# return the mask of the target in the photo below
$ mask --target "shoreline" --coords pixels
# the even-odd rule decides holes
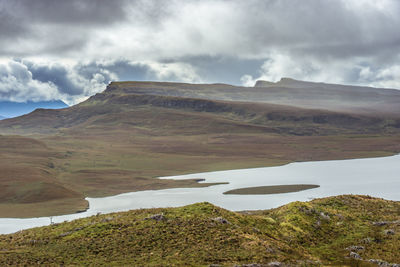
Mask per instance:
[[[136,209],[162,207],[176,207],[206,201],[233,211],[248,210],[265,210],[277,207],[295,201],[307,201],[311,198],[318,198],[346,194],[371,195],[375,197],[398,201],[400,199],[397,195],[393,198],[387,196],[380,191],[379,187],[372,186],[372,191],[360,194],[356,191],[346,190],[347,186],[331,178],[325,178],[332,184],[307,182],[307,178],[293,177],[305,184],[321,185],[311,190],[279,194],[261,195],[236,195],[222,194],[225,192],[239,188],[246,188],[240,185],[246,172],[251,179],[257,171],[266,171],[271,172],[289,170],[300,175],[296,168],[315,168],[320,165],[327,175],[331,173],[327,167],[335,169],[339,166],[354,166],[356,172],[362,166],[375,168],[374,165],[389,164],[390,169],[383,168],[393,175],[398,172],[398,155],[393,157],[361,159],[294,163],[277,167],[258,168],[193,174],[179,177],[160,177],[160,179],[195,179],[218,184],[219,185],[208,187],[163,189],[164,190],[150,190],[127,193],[101,198],[85,198],[89,203],[89,208],[83,212],[57,216],[35,217],[31,218],[0,218],[0,228],[7,227],[14,229],[15,225],[22,225],[17,230],[4,230],[10,233],[24,229],[40,226],[48,225],[51,217],[56,223],[95,215],[99,213],[103,214]],[[265,177],[271,177],[275,175],[262,174],[258,183],[268,183]],[[355,172],[353,179],[359,179],[357,175],[364,179],[364,174]],[[389,181],[374,181],[384,186]],[[269,182],[276,185],[280,178],[276,176],[276,181]],[[295,184],[288,180],[286,186]],[[232,182],[221,184],[221,180]],[[349,169],[344,168],[344,173],[348,173]],[[230,205],[224,207],[225,202]],[[251,205],[243,206],[247,202]],[[366,173],[371,173],[367,168]],[[310,177],[306,172],[305,177]],[[345,181],[350,181],[345,176]],[[218,179],[212,177],[220,177]],[[244,179],[249,183],[248,179]]]

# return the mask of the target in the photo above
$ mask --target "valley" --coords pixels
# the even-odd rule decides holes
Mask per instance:
[[[400,0],[297,1],[289,0],[211,0],[136,1],[78,0],[63,1],[41,0],[0,0],[0,266],[104,266],[303,267],[316,266],[400,267]]]
[[[400,114],[394,106],[389,113],[376,113],[370,103],[375,98],[375,94],[362,98],[360,111],[343,112],[340,107],[321,109],[313,104],[308,108],[275,104],[275,98],[268,99],[271,88],[265,87],[244,88],[227,85],[198,85],[145,82],[114,82],[102,93],[97,94],[84,102],[66,109],[56,110],[38,109],[31,113],[20,117],[0,121],[2,163],[0,198],[0,217],[27,217],[60,215],[84,210],[87,206],[86,197],[99,197],[140,190],[208,186],[195,180],[181,181],[156,179],[156,177],[209,171],[282,165],[291,162],[387,156],[400,152]],[[368,89],[372,91],[383,90],[381,102],[377,101],[376,105],[389,106],[400,95],[397,91],[380,89]],[[257,101],[241,96],[239,92],[244,91],[249,95],[255,89]],[[351,89],[342,89],[343,93],[335,97],[345,98]],[[315,87],[308,85],[311,89],[302,87],[302,91],[310,90],[315,94]],[[296,94],[292,93],[290,97],[296,100]]]

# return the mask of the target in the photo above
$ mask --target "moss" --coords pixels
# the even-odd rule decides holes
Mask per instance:
[[[0,235],[0,265],[83,265],[110,266],[130,265],[149,266],[205,266],[211,264],[218,264],[230,266],[237,264],[255,263],[266,264],[273,261],[278,261],[305,266],[337,264],[349,265],[347,246],[362,245],[365,249],[358,252],[364,259],[380,259],[394,263],[400,258],[400,227],[398,223],[389,224],[395,231],[394,235],[383,234],[385,227],[373,225],[374,221],[386,221],[390,223],[399,219],[400,203],[360,196],[339,196],[305,202],[295,202],[276,209],[242,214],[225,210],[205,202],[177,208],[159,209],[144,209],[125,212],[101,215],[24,231],[9,235]],[[154,214],[163,214],[162,219],[152,219]]]

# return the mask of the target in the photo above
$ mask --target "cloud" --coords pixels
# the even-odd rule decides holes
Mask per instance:
[[[82,93],[83,91],[81,87],[73,81],[75,79],[68,69],[60,64],[40,65],[27,61],[23,63],[29,68],[29,70],[32,74],[32,78],[41,82],[50,82],[59,88],[59,92],[71,95],[77,95]]]
[[[374,69],[368,66],[359,66],[359,83],[368,84],[372,86],[390,88],[400,88],[400,65],[394,65],[392,66]]]
[[[25,65],[32,76],[32,82],[38,87],[46,85],[56,89],[56,94],[74,102],[100,90],[111,80],[156,80],[198,82],[221,82],[237,84],[250,84],[259,78],[277,80],[284,76],[307,80],[392,87],[398,85],[400,54],[400,0],[344,0],[330,1],[310,0],[306,3],[302,0],[201,0],[131,0],[86,0],[57,1],[47,0],[0,0],[0,60],[6,63],[20,57],[20,64]],[[7,66],[7,74],[12,71]]]
[[[264,80],[276,82],[283,77],[287,77],[302,80],[331,83],[337,83],[355,85],[362,85],[383,88],[400,88],[400,64],[393,64],[381,65],[367,58],[361,58],[353,60],[350,65],[348,61],[336,60],[325,61],[314,58],[289,54],[275,53],[271,53],[255,75],[246,74],[241,77],[242,84],[246,86],[253,86],[257,80]]]
[[[125,20],[127,15],[125,11],[126,1],[122,0],[113,1],[101,0],[89,0],[85,1],[75,0],[63,1],[41,0],[37,1],[23,0],[16,0],[10,1],[4,0],[0,0],[0,37],[2,37],[0,49],[0,55],[15,57],[23,57],[33,55],[59,55],[60,53],[64,56],[73,51],[82,52],[85,48],[87,42],[91,31],[97,28],[109,27],[116,23]]]
[[[3,42],[13,41],[17,46],[1,48],[3,54],[15,56],[41,55],[64,56],[79,58],[84,55],[92,60],[102,57],[116,59],[122,56],[129,60],[150,60],[157,61],[164,58],[173,58],[185,56],[222,56],[246,58],[263,58],[273,50],[300,54],[307,54],[319,57],[340,57],[369,56],[382,57],[399,52],[400,37],[397,33],[400,26],[400,2],[395,0],[377,1],[342,0],[332,1],[309,0],[306,4],[301,0],[258,0],[242,1],[206,0],[202,1],[192,0],[156,1],[158,0],[116,1],[95,0],[83,1],[20,0],[10,1],[2,0],[0,17],[8,19],[13,18],[16,23],[2,24]]]
[[[23,102],[29,100],[35,101],[46,100],[51,100],[57,98],[57,91],[56,87],[52,84],[47,82],[42,82],[32,79],[32,74],[25,65],[14,61],[12,61],[7,64],[0,64],[0,100],[9,100],[19,102]]]
[[[70,104],[74,104],[77,100],[83,99],[88,96],[104,90],[107,84],[113,80],[117,80],[118,76],[114,73],[100,67],[91,69],[90,74],[80,65],[72,64],[67,64],[60,62],[55,63],[43,61],[35,62],[36,61],[23,60],[21,62],[31,74],[32,79],[40,83],[49,83],[57,89],[57,97]]]
[[[128,1],[122,0],[111,1],[107,0],[87,0],[83,1],[79,0],[57,1],[51,0],[41,0],[37,1],[25,0],[13,0],[10,7],[12,8],[12,13],[21,18],[28,20],[32,20],[36,23],[41,24],[51,23],[61,25],[63,24],[68,25],[75,24],[79,26],[104,25],[117,22],[126,19],[127,15],[125,8]]]
[[[241,84],[240,78],[245,74],[256,75],[260,67],[264,61],[263,59],[244,59],[237,56],[224,56],[218,55],[214,56],[206,55],[201,55],[197,56],[190,56],[180,57],[173,59],[163,60],[166,62],[184,63],[192,67],[192,68],[201,79],[203,81],[209,83],[220,83],[237,84],[235,85]]]
[[[132,62],[124,60],[110,61],[94,61],[83,63],[78,63],[70,64],[63,62],[56,62],[25,60],[9,60],[4,63],[0,64],[0,100],[8,100],[20,102],[30,100],[34,101],[60,99],[69,104],[75,104],[98,92],[102,92],[111,81],[123,80],[181,81],[186,82],[201,82],[194,69],[189,64],[172,62],[168,63],[150,62]]]
[[[82,99],[95,93],[103,91],[108,83],[112,80],[117,79],[116,74],[112,73],[105,69],[100,68],[93,71],[90,76],[84,74],[79,72],[79,68],[67,64],[43,62],[11,60],[0,65],[0,100],[9,100],[19,102],[49,100],[61,99],[70,104],[73,104]]]

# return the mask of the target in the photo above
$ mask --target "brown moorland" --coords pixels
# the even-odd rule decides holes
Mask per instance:
[[[341,112],[333,109],[307,108],[272,104],[260,101],[253,102],[239,97],[237,87],[225,85],[196,85],[161,83],[122,83],[111,83],[107,90],[90,98],[85,102],[66,109],[50,110],[39,109],[29,114],[0,122],[0,134],[8,134],[0,137],[1,154],[2,160],[0,167],[0,217],[26,217],[52,215],[80,211],[88,205],[83,197],[97,197],[132,191],[178,187],[208,186],[194,180],[180,181],[155,179],[155,177],[207,171],[280,165],[295,161],[304,161],[386,156],[400,152],[400,115],[394,112],[389,115],[377,113],[372,109],[367,114],[368,102],[362,108],[363,112]],[[232,89],[230,99],[214,100],[210,98],[221,94],[221,89],[227,96]],[[205,91],[201,94],[192,88],[200,87]],[[196,95],[185,96],[192,91],[196,91]],[[270,90],[270,88],[259,88],[256,90]],[[156,93],[162,89],[164,94]]]

